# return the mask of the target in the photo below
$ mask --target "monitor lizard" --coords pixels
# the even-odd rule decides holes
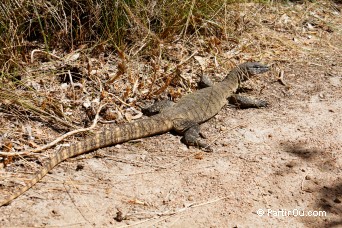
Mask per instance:
[[[210,150],[209,146],[200,140],[200,124],[208,120],[217,114],[226,104],[228,98],[234,97],[234,100],[243,103],[243,107],[253,106],[254,107],[267,105],[264,101],[258,101],[242,98],[238,95],[234,95],[242,82],[246,80],[253,75],[263,73],[269,70],[269,67],[257,62],[247,62],[238,66],[228,73],[224,80],[218,83],[208,86],[193,93],[184,96],[178,102],[174,104],[170,101],[157,103],[148,109],[151,113],[156,112],[159,113],[147,118],[109,128],[105,128],[82,141],[74,144],[55,153],[47,164],[43,165],[41,169],[35,174],[34,178],[28,181],[25,185],[13,192],[13,194],[0,201],[0,206],[6,205],[32,187],[57,165],[66,159],[101,148],[132,140],[168,132],[174,130],[183,136],[183,142],[187,145],[191,145]]]

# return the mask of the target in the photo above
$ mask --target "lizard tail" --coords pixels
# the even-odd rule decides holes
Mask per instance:
[[[9,196],[0,202],[0,207],[9,204],[13,200],[21,195],[33,186],[38,182],[51,170],[57,165],[68,158],[88,152],[104,147],[121,143],[131,140],[145,137],[168,132],[172,129],[172,122],[163,118],[159,118],[157,114],[157,116],[117,126],[111,129],[106,129],[99,132],[85,139],[84,141],[73,144],[69,147],[55,153],[47,164],[46,164],[35,174],[34,178],[28,181],[25,186],[22,187],[15,191]]]

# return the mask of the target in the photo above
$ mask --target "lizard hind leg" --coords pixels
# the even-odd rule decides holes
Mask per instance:
[[[200,125],[193,121],[183,120],[181,121],[177,121],[176,125],[175,123],[174,125],[174,129],[179,133],[183,134],[183,139],[182,137],[181,141],[188,146],[194,146],[200,148],[204,151],[208,152],[212,152],[212,150],[209,145],[204,142],[200,139],[202,135],[200,131]]]

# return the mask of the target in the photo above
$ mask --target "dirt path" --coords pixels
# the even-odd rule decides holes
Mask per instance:
[[[204,153],[194,147],[189,149],[180,142],[180,137],[169,133],[99,150],[95,153],[79,156],[59,165],[45,178],[25,194],[14,201],[8,206],[0,208],[0,227],[29,226],[66,227],[101,227],[105,226],[124,227],[128,225],[136,227],[246,227],[250,226],[281,227],[327,227],[342,226],[342,181],[341,177],[342,163],[342,64],[341,18],[339,26],[329,37],[330,49],[317,43],[311,44],[307,52],[293,58],[293,63],[278,64],[283,71],[288,88],[278,82],[275,68],[268,74],[259,78],[252,87],[259,88],[250,93],[270,101],[270,108],[241,110],[226,106],[215,118],[202,125],[208,141],[214,140],[214,153]],[[299,216],[311,212],[326,213],[319,216]],[[123,222],[116,221],[118,211],[122,212]],[[264,216],[259,216],[260,210],[264,212]]]

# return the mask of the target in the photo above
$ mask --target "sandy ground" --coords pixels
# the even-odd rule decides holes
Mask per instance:
[[[284,70],[287,87],[278,82],[276,68],[252,82],[254,89],[248,93],[266,100],[270,103],[269,107],[261,109],[239,109],[229,106],[225,107],[217,116],[202,125],[202,129],[207,137],[206,141],[213,141],[214,153],[206,153],[192,147],[188,148],[180,142],[180,137],[171,133],[138,140],[102,149],[95,152],[67,160],[59,165],[39,183],[9,205],[0,208],[0,227],[105,227],[253,227],[257,226],[274,227],[342,227],[342,159],[341,155],[342,149],[342,53],[341,26],[338,32],[331,34],[331,48],[320,47],[319,43],[313,44],[308,52],[299,55],[290,63],[279,63],[280,69]]]

